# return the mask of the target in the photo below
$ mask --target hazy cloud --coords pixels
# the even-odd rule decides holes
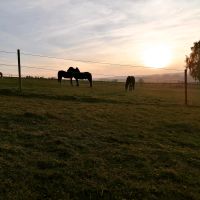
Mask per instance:
[[[70,56],[74,58],[87,59],[91,59],[101,61],[111,61],[135,64],[140,64],[139,51],[146,43],[164,41],[171,44],[176,51],[178,60],[173,65],[181,65],[185,55],[194,41],[199,40],[200,26],[199,28],[200,14],[200,0],[179,0],[175,1],[171,0],[84,0],[37,0],[33,1],[21,0],[11,1],[13,0],[2,1],[0,7],[0,39],[1,49],[12,50],[19,48],[24,51],[57,56]]]

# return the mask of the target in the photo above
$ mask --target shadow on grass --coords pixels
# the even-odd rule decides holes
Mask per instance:
[[[26,98],[34,98],[43,99],[54,100],[71,101],[94,103],[119,103],[121,102],[109,99],[103,99],[87,96],[81,96],[63,95],[53,95],[47,94],[24,92],[20,92],[17,90],[4,89],[0,89],[0,95],[9,96],[21,97]]]
[[[90,96],[84,96],[64,95],[54,95],[42,93],[27,92],[20,92],[19,90],[13,89],[0,89],[0,95],[17,97],[30,98],[44,99],[51,100],[71,101],[79,102],[92,103],[101,103],[120,104],[129,104],[139,106],[154,106],[167,107],[171,107],[176,106],[174,107],[180,106],[184,106],[184,104],[172,103],[170,103],[166,101],[162,101],[158,98],[150,98],[147,100],[146,98],[142,99],[138,99],[136,98],[133,100],[128,99],[124,101],[125,100],[116,100],[112,99],[98,98]],[[187,105],[187,107],[196,108],[200,108],[200,106],[196,105]]]

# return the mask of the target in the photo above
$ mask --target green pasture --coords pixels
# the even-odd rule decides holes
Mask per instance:
[[[128,199],[141,200],[146,199],[183,200],[200,200],[200,86],[188,86],[188,106],[184,106],[184,90],[183,85],[169,84],[150,84],[136,85],[135,92],[124,92],[124,83],[104,82],[94,82],[94,86],[90,89],[88,81],[80,81],[80,87],[71,87],[68,81],[64,81],[60,87],[56,80],[30,79],[22,79],[22,92],[18,92],[18,79],[4,78],[0,80],[0,199],[10,200],[17,199],[71,199],[75,200],[80,199]]]

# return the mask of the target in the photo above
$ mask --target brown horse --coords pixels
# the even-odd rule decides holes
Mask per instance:
[[[3,78],[3,75],[1,71],[0,74],[0,78]]]
[[[70,82],[73,87],[72,79],[73,77],[71,72],[67,72],[62,70],[60,71],[58,71],[58,83],[59,81],[61,85],[62,78],[70,78]]]
[[[135,86],[135,77],[133,76],[128,76],[126,80],[125,87],[126,92],[129,88],[129,92],[130,91],[134,90]]]
[[[92,86],[92,74],[88,72],[80,72],[79,68],[75,67],[77,68],[70,67],[67,71],[67,72],[71,72],[73,77],[75,78],[77,85],[78,87],[79,85],[78,79],[87,79],[89,81],[90,85],[91,88]]]

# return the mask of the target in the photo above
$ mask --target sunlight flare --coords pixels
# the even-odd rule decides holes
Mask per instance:
[[[153,45],[145,47],[144,51],[143,52],[143,59],[144,65],[149,67],[156,68],[163,68],[170,64],[172,56],[171,50],[169,46],[167,45],[161,44],[159,45]]]

